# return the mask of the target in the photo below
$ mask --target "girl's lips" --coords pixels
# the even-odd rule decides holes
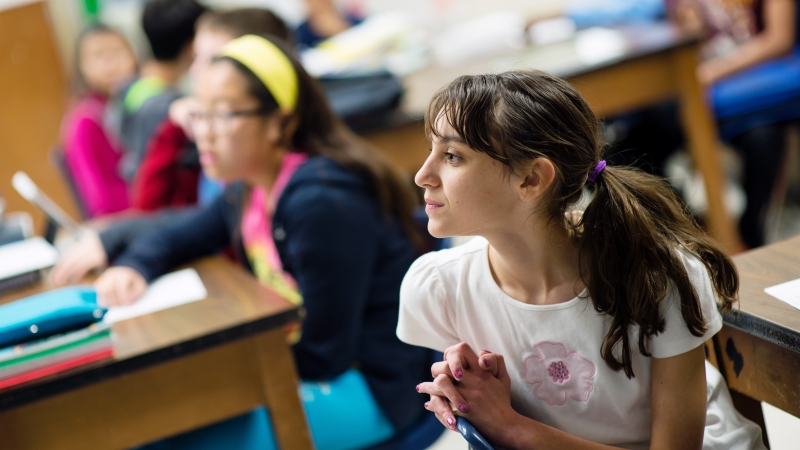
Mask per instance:
[[[217,159],[215,155],[213,153],[207,152],[201,152],[200,155],[200,161],[201,165],[210,165],[215,163]]]
[[[442,203],[436,202],[430,199],[426,198],[425,197],[426,208],[425,208],[427,213],[428,212],[442,208],[445,205]]]

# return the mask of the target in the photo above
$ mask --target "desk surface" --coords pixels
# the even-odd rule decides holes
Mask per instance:
[[[765,288],[778,284],[800,278],[800,235],[793,238],[738,255],[734,259],[739,271],[741,285],[739,293],[740,299],[738,312],[727,313],[723,315],[726,324],[794,351],[800,352],[800,311],[764,292]]]
[[[185,355],[282,326],[301,319],[301,309],[264,287],[234,264],[219,258],[206,258],[190,265],[197,270],[208,292],[206,299],[119,322],[113,325],[115,356],[111,358],[27,383],[0,390],[0,411],[18,406]],[[0,304],[40,292],[46,288],[42,285],[0,296]]]
[[[421,119],[434,93],[445,84],[461,75],[493,73],[517,69],[539,69],[564,78],[569,78],[598,70],[624,62],[656,54],[687,45],[693,45],[699,40],[696,36],[683,32],[676,27],[666,22],[616,27],[626,43],[623,52],[605,58],[590,61],[581,58],[576,48],[577,36],[568,40],[550,44],[528,47],[512,54],[485,59],[466,64],[449,67],[443,67],[435,64],[404,77],[403,81],[406,91],[402,107],[403,112],[408,118]]]

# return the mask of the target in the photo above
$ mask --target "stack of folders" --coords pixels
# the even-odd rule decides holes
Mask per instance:
[[[0,349],[0,389],[56,373],[109,357],[113,355],[113,347],[110,324],[103,322],[97,322],[85,328],[35,341],[25,343],[11,347]]]

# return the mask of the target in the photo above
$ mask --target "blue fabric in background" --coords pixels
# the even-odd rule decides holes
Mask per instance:
[[[198,204],[202,206],[210,205],[224,190],[224,185],[217,181],[209,179],[201,169],[198,184]]]
[[[364,377],[356,369],[352,369],[330,382],[301,382],[300,393],[316,448],[320,450],[343,450],[363,448],[379,443],[392,437],[394,433],[394,428],[383,413],[371,393]]]
[[[719,122],[720,137],[724,140],[730,140],[742,133],[756,127],[800,118],[800,45],[790,55],[760,64],[752,68],[733,75],[722,80],[711,87],[710,94],[715,114]]]
[[[596,26],[607,26],[626,23],[654,21],[664,19],[666,15],[665,6],[663,0],[577,0],[568,2],[564,14],[575,22],[578,29]]]
[[[304,20],[294,31],[295,43],[301,48],[310,48],[315,46],[326,39],[326,38],[317,34],[311,26],[308,20]],[[344,14],[343,18],[352,26],[358,25],[363,21],[363,17],[359,17],[349,14]]]
[[[389,439],[396,431],[381,410],[371,393],[363,375],[355,369],[351,369],[329,382],[301,382],[300,394],[315,447],[319,450],[345,450],[365,448]],[[138,450],[207,450],[226,449],[249,450],[278,450],[268,411],[262,406],[249,413],[205,427],[143,446]]]
[[[234,418],[176,436],[139,447],[138,450],[176,450],[180,449],[203,450],[233,449],[240,450],[278,450],[272,429],[269,415],[265,407],[259,407],[251,412]]]

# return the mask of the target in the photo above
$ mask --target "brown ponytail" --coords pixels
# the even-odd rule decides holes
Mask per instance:
[[[698,297],[678,253],[680,247],[693,254],[706,266],[722,309],[730,309],[738,290],[738,275],[732,262],[717,243],[705,235],[665,181],[634,168],[609,166],[596,178],[594,196],[578,223],[566,219],[566,214],[580,199],[590,173],[602,158],[598,120],[582,96],[565,81],[540,71],[515,71],[493,75],[462,76],[443,88],[434,96],[425,118],[427,133],[439,137],[432,125],[441,114],[470,147],[504,163],[511,173],[516,173],[534,159],[547,158],[556,168],[556,178],[547,195],[545,214],[552,223],[574,231],[580,250],[581,279],[587,287],[595,309],[612,317],[611,327],[601,347],[601,356],[611,368],[633,378],[631,332],[633,326],[638,326],[637,346],[640,353],[649,357],[649,339],[666,329],[659,305],[673,285],[679,296],[682,316],[691,334],[701,337],[707,328]]]
[[[613,370],[624,370],[628,377],[634,376],[631,365],[630,325],[639,325],[638,348],[641,354],[649,357],[648,338],[665,330],[665,322],[658,305],[673,285],[679,295],[682,316],[690,332],[696,336],[702,336],[706,329],[698,295],[691,283],[678,253],[679,245],[700,259],[706,267],[723,308],[730,309],[738,290],[738,277],[735,267],[716,242],[704,235],[668,184],[663,180],[630,167],[608,167],[596,179],[594,197],[586,209],[578,226],[581,231],[580,252],[582,276],[590,293],[595,309],[612,317],[611,327],[603,342],[601,355]]]

